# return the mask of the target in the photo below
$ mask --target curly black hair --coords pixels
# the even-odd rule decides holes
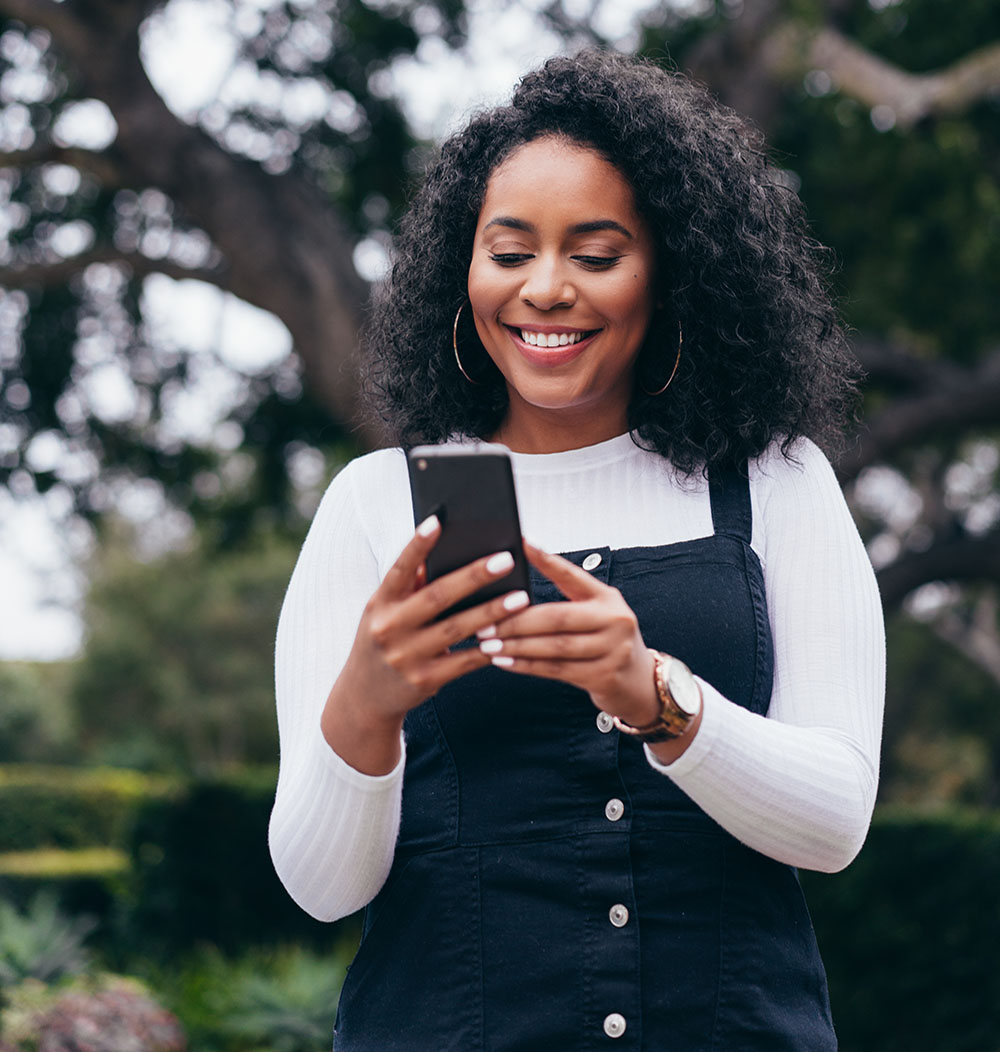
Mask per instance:
[[[618,53],[588,50],[571,57],[556,57],[522,79],[510,104],[482,113],[445,142],[400,228],[391,275],[375,297],[366,337],[366,388],[398,443],[440,442],[456,434],[487,439],[495,433],[507,409],[507,390],[465,316],[459,332],[463,361],[480,383],[472,386],[455,367],[451,327],[464,300],[478,216],[491,172],[521,144],[553,134],[597,151],[625,174],[658,248],[656,300],[667,306],[648,331],[636,366],[637,380],[629,408],[629,423],[635,442],[666,457],[687,475],[715,464],[744,464],[778,439],[786,456],[797,437],[807,436],[834,453],[856,394],[857,370],[826,288],[830,253],[808,235],[801,205],[767,157],[758,131],[681,74]],[[661,386],[675,364],[678,320],[683,328],[683,356],[669,391],[657,398],[643,392]]]

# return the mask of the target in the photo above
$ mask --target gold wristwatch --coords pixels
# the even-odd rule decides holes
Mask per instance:
[[[612,720],[619,731],[639,741],[650,743],[662,742],[679,737],[698,714],[702,704],[701,690],[694,676],[686,665],[676,658],[650,648],[654,661],[654,682],[660,703],[660,711],[656,719],[648,724],[638,727],[626,723],[615,715]]]

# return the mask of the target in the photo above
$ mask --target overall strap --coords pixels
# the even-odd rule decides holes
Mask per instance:
[[[715,533],[733,536],[749,544],[752,533],[752,518],[749,479],[745,474],[747,467],[741,471],[730,465],[712,467],[709,472],[709,490],[713,523]]]

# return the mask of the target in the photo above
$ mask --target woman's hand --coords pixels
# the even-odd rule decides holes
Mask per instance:
[[[406,713],[449,682],[490,662],[490,656],[473,647],[452,652],[449,648],[488,625],[496,624],[528,604],[528,594],[516,591],[437,621],[438,615],[485,584],[511,572],[514,564],[510,553],[499,553],[483,558],[427,584],[425,559],[440,536],[440,525],[435,516],[421,524],[364,608],[351,652],[327,700],[320,725],[327,742],[347,763],[366,774],[384,774],[393,769],[399,759],[399,735]]]
[[[566,560],[525,543],[525,550],[530,562],[556,585],[569,602],[539,604],[512,616],[481,637],[480,649],[498,666],[526,674],[561,680],[587,691],[597,707],[637,727],[654,721],[660,708],[653,677],[653,660],[641,636],[636,616],[618,591]]]

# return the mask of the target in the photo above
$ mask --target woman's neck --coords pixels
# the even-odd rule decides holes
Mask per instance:
[[[555,453],[592,446],[625,433],[629,430],[627,419],[619,414],[598,416],[585,412],[570,414],[564,410],[553,414],[533,414],[529,417],[509,412],[491,439],[503,444],[514,452],[536,454]]]

